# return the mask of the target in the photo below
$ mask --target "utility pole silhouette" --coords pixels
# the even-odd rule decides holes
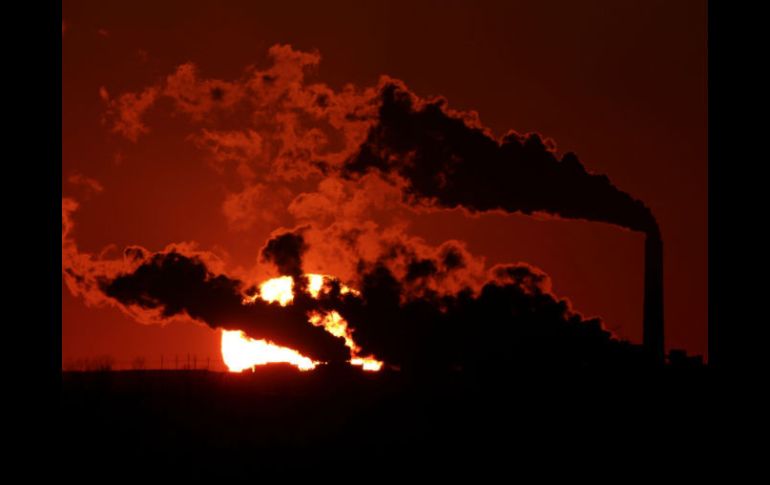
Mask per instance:
[[[163,363],[164,365],[163,359],[163,355],[161,355],[160,362],[160,369],[163,370]]]
[[[197,370],[197,355],[194,354],[193,357],[193,369],[196,370]]]
[[[207,356],[206,370],[209,370],[210,366],[210,356]]]
[[[663,287],[663,244],[659,230],[647,234],[645,242],[644,279],[643,333],[643,347],[656,364],[661,365],[665,363],[664,330]]]
[[[178,366],[178,355],[175,355],[175,368],[177,371],[179,367]]]

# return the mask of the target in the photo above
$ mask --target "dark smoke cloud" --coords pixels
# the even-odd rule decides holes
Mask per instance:
[[[333,336],[321,328],[307,323],[308,298],[297,298],[297,304],[285,307],[258,299],[252,304],[243,304],[244,283],[221,274],[213,274],[200,259],[175,252],[153,254],[131,272],[121,274],[113,278],[102,278],[100,288],[103,293],[124,305],[138,307],[149,310],[159,310],[163,319],[185,314],[214,328],[241,330],[255,339],[267,339],[279,345],[290,347],[311,358],[326,361],[346,361],[349,357],[349,351],[344,345],[344,340]]]
[[[282,275],[287,275],[297,278],[303,274],[302,267],[302,258],[308,247],[302,234],[302,228],[291,232],[282,232],[275,235],[265,244],[261,251],[261,256],[264,261],[273,263]]]
[[[467,119],[447,112],[444,98],[421,101],[398,81],[390,81],[382,87],[379,114],[360,150],[346,162],[342,172],[350,178],[373,170],[388,175],[397,175],[406,182],[405,195],[413,201],[432,202],[447,208],[463,207],[471,211],[501,210],[529,214],[542,211],[561,217],[604,222],[643,232],[657,232],[657,224],[650,210],[641,202],[615,187],[606,176],[588,173],[574,154],[566,153],[560,160],[537,134],[521,135],[511,131],[499,141],[480,126]]]
[[[137,247],[127,248],[124,255],[130,269],[97,276],[99,293],[127,308],[152,313],[161,321],[184,315],[215,328],[238,329],[257,339],[265,339],[294,349],[314,359],[329,362],[348,361],[350,352],[342,340],[307,322],[309,313],[337,311],[346,320],[363,355],[372,355],[407,372],[442,372],[458,368],[472,373],[490,370],[602,368],[631,369],[650,364],[640,346],[615,338],[597,318],[585,318],[551,293],[549,276],[523,263],[492,267],[484,284],[448,291],[446,281],[463,272],[467,255],[458,243],[443,244],[431,258],[402,242],[394,242],[376,262],[359,261],[359,292],[342,292],[341,281],[330,277],[319,297],[314,299],[295,275],[294,301],[284,307],[259,300],[244,304],[244,296],[256,290],[239,280],[214,271],[202,257],[170,250],[152,253]],[[305,244],[299,232],[280,232],[265,245],[266,258],[294,271],[301,271]]]
[[[429,280],[440,277],[439,260],[414,260],[414,272],[420,275],[410,280],[397,278],[384,263],[377,263],[362,270],[361,295],[330,293],[322,296],[319,307],[337,310],[348,322],[357,343],[367,352],[373,353],[379,358],[406,371],[442,371],[460,369],[471,372],[484,372],[492,368],[512,370],[521,369],[640,368],[650,364],[641,347],[618,339],[605,329],[598,318],[585,318],[571,309],[567,301],[556,298],[550,291],[550,282],[545,274],[525,264],[498,266],[491,271],[491,278],[477,291],[467,288],[452,294],[440,294],[430,289]],[[423,288],[419,292],[409,285],[422,280]]]

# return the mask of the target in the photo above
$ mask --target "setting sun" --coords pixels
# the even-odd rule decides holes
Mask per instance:
[[[260,365],[271,363],[290,363],[302,371],[312,370],[319,364],[291,349],[275,345],[265,340],[257,340],[249,338],[241,331],[231,331],[223,330],[221,347],[223,360],[231,372],[239,372]]]
[[[292,349],[279,346],[264,340],[251,339],[240,331],[222,331],[222,357],[229,370],[233,372],[239,372],[257,365],[264,365],[270,363],[289,363],[301,370],[313,370],[319,363]],[[308,322],[315,326],[323,327],[327,332],[336,337],[343,338],[351,354],[350,364],[361,368],[366,371],[379,371],[384,364],[372,355],[360,356],[361,348],[354,342],[352,332],[344,318],[336,310],[328,313],[311,312],[308,316]],[[294,301],[294,279],[288,275],[270,279],[260,284],[258,293],[243,299],[243,304],[251,304],[260,299],[269,303],[276,302],[282,306],[287,306]],[[319,274],[307,274],[307,291],[314,298],[318,298],[323,289],[326,276]],[[343,293],[359,294],[357,291],[342,284],[339,292]]]

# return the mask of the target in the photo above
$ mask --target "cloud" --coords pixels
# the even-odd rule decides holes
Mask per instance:
[[[228,193],[222,205],[222,211],[231,230],[238,231],[245,231],[260,223],[275,226],[279,220],[278,215],[285,207],[284,194],[279,190],[268,190],[264,183],[248,186],[243,191]]]
[[[174,102],[177,110],[189,116],[195,121],[202,121],[205,116],[216,110],[227,110],[239,102],[244,96],[242,83],[199,78],[197,67],[192,63],[186,63],[179,66],[176,71],[167,77],[161,91],[163,96],[171,98]]]
[[[183,115],[189,123],[191,140],[200,148],[208,152],[217,169],[228,163],[235,163],[246,184],[252,183],[257,172],[263,180],[298,180],[321,174],[330,167],[339,166],[354,152],[366,135],[370,121],[376,113],[376,88],[359,89],[349,84],[337,91],[324,84],[307,82],[307,75],[315,70],[320,61],[319,53],[298,51],[287,45],[274,45],[268,51],[270,64],[264,68],[248,65],[240,77],[230,80],[207,78],[200,75],[198,67],[190,62],[180,65],[160,82],[139,91],[123,93],[109,104],[106,118],[111,130],[135,142],[141,135],[149,133],[149,129],[142,121],[142,114],[159,99],[170,99],[173,113]],[[211,128],[212,124],[227,125],[239,128],[224,130]]]
[[[82,298],[89,305],[98,305],[107,302],[104,296],[98,289],[97,278],[101,276],[109,277],[118,273],[122,267],[122,262],[113,260],[109,261],[98,260],[91,255],[79,252],[74,236],[75,226],[73,216],[79,207],[78,201],[71,198],[62,198],[62,274],[66,285],[73,295]]]
[[[262,138],[256,131],[249,129],[242,131],[220,131],[203,129],[199,135],[194,135],[193,139],[198,147],[206,150],[210,153],[213,166],[221,173],[228,163],[235,163],[238,167],[238,172],[245,180],[253,180],[256,176],[252,167],[258,163],[263,152],[262,145]]]
[[[108,106],[107,118],[112,124],[111,131],[121,135],[133,142],[137,141],[140,135],[149,133],[149,128],[143,123],[142,118],[147,110],[152,107],[159,95],[159,88],[151,86],[139,93],[125,93],[107,102]],[[104,100],[103,93],[106,93],[106,87],[100,94]]]
[[[75,229],[74,216],[80,205],[75,199],[66,196],[62,201],[62,276],[65,284],[72,295],[83,299],[86,305],[95,307],[110,306],[116,307],[130,317],[141,323],[150,324],[164,324],[171,320],[161,316],[156,310],[124,305],[105,294],[102,287],[104,282],[115,278],[121,274],[133,271],[147,259],[152,252],[139,246],[128,246],[118,258],[108,258],[107,255],[115,249],[113,245],[108,245],[97,255],[81,251],[78,247],[75,238]],[[165,253],[180,253],[204,262],[212,271],[224,271],[224,262],[214,253],[198,249],[197,244],[191,242],[171,243],[160,252]],[[185,315],[177,315],[181,319],[186,319]]]
[[[67,178],[69,183],[76,186],[80,186],[85,188],[89,191],[96,193],[100,193],[104,190],[102,184],[97,180],[79,173],[74,173]]]

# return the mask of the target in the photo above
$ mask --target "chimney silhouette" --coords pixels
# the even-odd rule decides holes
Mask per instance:
[[[644,302],[643,317],[643,347],[656,364],[663,364],[665,356],[664,343],[663,291],[663,245],[659,229],[656,226],[655,230],[646,233],[645,248]]]

